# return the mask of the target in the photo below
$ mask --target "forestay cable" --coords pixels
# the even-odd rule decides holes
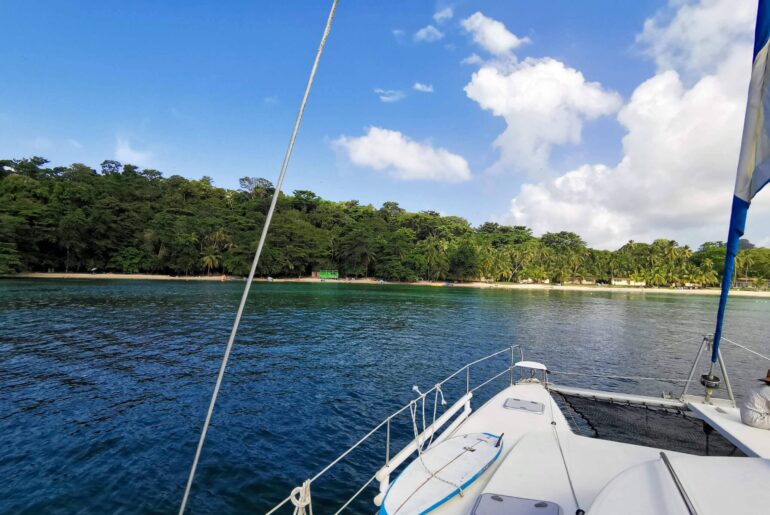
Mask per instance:
[[[203,426],[179,511],[180,515],[184,513],[195,474],[223,378],[231,351],[260,257],[277,203],[296,139],[305,108],[323,50],[330,32],[331,25],[339,0],[333,0],[332,5],[308,80],[291,136],[272,198],[249,274],[225,350]]]

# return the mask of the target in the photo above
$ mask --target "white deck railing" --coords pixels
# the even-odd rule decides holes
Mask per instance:
[[[385,431],[385,455],[383,464],[335,513],[342,513],[375,480],[379,482],[379,492],[374,498],[375,505],[380,505],[390,484],[390,475],[414,453],[427,442],[431,445],[441,441],[443,437],[451,434],[472,413],[471,400],[475,392],[495,380],[509,373],[509,383],[513,385],[514,366],[518,349],[519,360],[523,361],[523,351],[520,345],[514,345],[467,364],[425,392],[418,392],[418,397],[391,414],[359,440],[315,475],[293,490],[291,494],[269,511],[267,515],[277,512],[282,508],[293,505],[295,513],[304,513],[305,508],[312,514],[312,501],[310,495],[311,485],[343,460],[361,445]],[[405,413],[411,413],[410,407],[421,409],[423,421],[422,431],[399,451],[391,457],[391,429],[392,421]],[[472,388],[471,383],[471,368],[492,358],[510,353],[510,361],[507,367]],[[443,400],[442,386],[449,381],[465,374],[465,393],[436,419],[437,404],[439,397]],[[434,394],[433,421],[426,426],[424,417],[426,400],[430,394]],[[454,419],[437,438],[433,438],[453,417]]]

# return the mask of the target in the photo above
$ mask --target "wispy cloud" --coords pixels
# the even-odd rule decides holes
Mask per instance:
[[[413,85],[413,89],[416,91],[426,93],[433,93],[434,89],[433,85],[417,82]]]
[[[391,103],[396,102],[402,100],[406,96],[404,92],[399,90],[390,90],[377,88],[372,91],[378,96],[381,101],[387,103]]]
[[[268,106],[275,105],[279,103],[279,100],[277,96],[267,96],[263,98],[263,103]]]
[[[132,147],[131,143],[126,139],[121,137],[116,137],[116,146],[114,154],[115,159],[125,164],[131,164],[143,167],[149,166],[154,157],[153,153],[148,151],[142,151]]]
[[[452,18],[454,13],[452,7],[446,7],[434,13],[433,18],[437,23],[441,23]]]
[[[461,64],[468,65],[475,65],[482,64],[484,61],[478,54],[474,53],[469,56],[465,58],[461,61]]]
[[[402,40],[405,35],[405,31],[402,29],[395,29],[391,30],[392,34],[396,40]]]
[[[428,25],[420,29],[414,34],[414,40],[418,42],[434,42],[439,40],[443,38],[444,34],[442,32],[432,25]]]

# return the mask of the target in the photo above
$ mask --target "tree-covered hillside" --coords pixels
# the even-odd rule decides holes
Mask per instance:
[[[237,191],[214,187],[209,177],[193,181],[177,175],[166,178],[158,171],[104,160],[100,172],[81,164],[50,168],[45,159],[0,160],[0,271],[104,271],[185,275],[214,273],[247,274],[274,187],[265,179],[243,178]],[[411,214],[390,201],[377,208],[354,201],[334,202],[321,199],[310,191],[295,191],[290,195],[281,195],[258,274],[284,276],[306,276],[316,269],[338,269],[342,277],[375,277],[390,280],[475,280],[520,281],[524,280],[562,282],[588,280],[607,282],[620,277],[646,281],[648,285],[717,284],[724,254],[722,243],[706,243],[696,252],[671,240],[656,240],[650,244],[630,242],[614,252],[588,248],[579,235],[570,232],[548,233],[536,238],[528,228],[486,223],[474,229],[465,219],[427,211]],[[745,249],[739,256],[739,275],[770,279],[770,249]]]

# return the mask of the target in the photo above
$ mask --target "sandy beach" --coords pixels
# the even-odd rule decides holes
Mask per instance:
[[[718,288],[694,289],[650,288],[615,286],[570,285],[530,284],[472,282],[452,283],[450,287],[468,288],[543,291],[601,292],[624,293],[695,295],[718,296],[720,292]],[[206,281],[215,282],[242,281],[243,277],[218,275],[198,276],[178,276],[147,274],[91,273],[51,273],[31,272],[0,276],[4,278],[101,280],[149,280],[172,281]],[[270,280],[263,278],[255,278],[255,282],[321,283],[319,278],[277,278]],[[733,289],[730,296],[765,298],[770,298],[770,291],[754,291]],[[327,283],[380,285],[380,281],[376,279],[344,279],[340,280],[327,280]],[[447,283],[436,281],[408,282],[394,282],[388,281],[384,284],[392,284],[422,286],[447,287]]]

